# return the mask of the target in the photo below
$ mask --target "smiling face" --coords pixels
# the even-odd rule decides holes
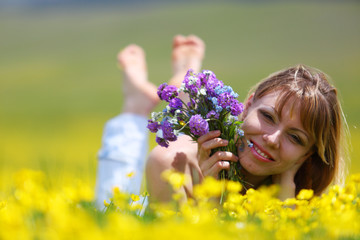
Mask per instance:
[[[300,119],[300,109],[297,103],[290,100],[284,106],[280,112],[277,112],[276,103],[279,92],[272,92],[256,100],[250,99],[244,116],[242,128],[244,130],[245,136],[253,145],[253,147],[246,147],[244,151],[239,153],[240,163],[249,174],[256,176],[265,176],[277,174],[284,172],[294,166],[295,164],[304,162],[310,156],[314,141],[311,136],[305,131]]]

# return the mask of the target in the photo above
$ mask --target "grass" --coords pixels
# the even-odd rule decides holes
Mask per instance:
[[[101,133],[105,121],[119,113],[121,109],[121,75],[116,65],[115,57],[117,52],[129,43],[136,43],[144,47],[147,57],[150,80],[158,85],[171,77],[171,38],[178,33],[199,35],[207,43],[207,53],[203,67],[214,71],[218,77],[238,91],[243,99],[249,88],[270,73],[291,65],[302,63],[321,69],[329,74],[340,92],[352,135],[351,141],[354,148],[351,156],[353,161],[351,172],[360,172],[359,156],[360,152],[356,147],[360,141],[359,125],[360,111],[358,100],[360,72],[358,66],[360,58],[360,34],[357,25],[360,19],[358,3],[306,3],[242,4],[238,3],[170,5],[124,9],[120,6],[111,8],[107,7],[63,9],[1,11],[0,18],[1,37],[0,54],[0,159],[2,186],[12,172],[23,167],[46,169],[50,176],[61,175],[61,170],[85,177],[94,183],[96,168],[96,153],[100,146]]]

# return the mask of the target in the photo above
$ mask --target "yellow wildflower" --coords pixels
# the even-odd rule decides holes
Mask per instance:
[[[170,183],[170,185],[175,189],[173,190],[178,190],[183,186],[189,181],[188,176],[182,173],[177,172],[173,170],[165,170],[161,175],[162,178]]]
[[[242,190],[242,186],[240,182],[231,181],[227,181],[226,186],[226,190],[233,193],[238,193]]]
[[[135,172],[133,170],[131,173],[130,171],[127,175],[126,173],[126,177],[131,178],[135,176]]]
[[[140,200],[140,197],[138,195],[132,194],[131,195],[132,202],[133,200],[135,202]]]
[[[310,200],[313,196],[314,193],[312,189],[302,189],[296,197],[297,199],[302,200]]]

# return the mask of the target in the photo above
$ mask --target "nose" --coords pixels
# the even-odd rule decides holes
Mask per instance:
[[[263,134],[263,139],[267,145],[268,144],[270,147],[275,148],[279,148],[280,146],[280,139],[281,131],[279,130],[277,130],[271,133],[267,133]]]

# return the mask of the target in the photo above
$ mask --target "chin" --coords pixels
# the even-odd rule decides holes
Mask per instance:
[[[246,159],[242,158],[244,159],[240,159],[240,163],[243,168],[245,171],[245,172],[254,176],[267,176],[275,174],[271,172],[267,169],[266,169],[262,166],[260,166],[252,161],[251,159]]]

